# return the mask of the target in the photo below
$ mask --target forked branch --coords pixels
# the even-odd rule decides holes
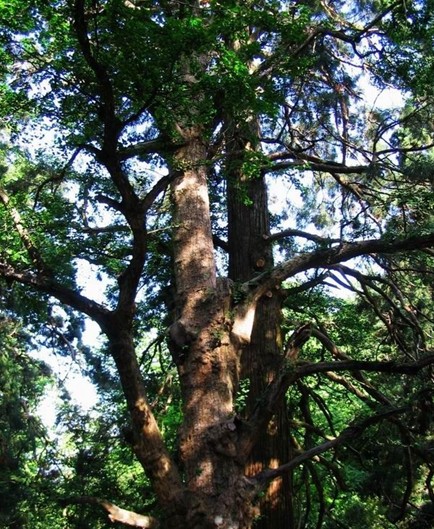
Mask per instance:
[[[424,249],[434,247],[434,233],[421,236],[414,236],[403,239],[375,239],[353,242],[343,242],[330,248],[303,253],[285,262],[271,270],[257,277],[245,286],[250,287],[255,287],[248,298],[247,303],[251,303],[275,288],[279,288],[282,282],[299,273],[315,268],[328,268],[333,265],[345,262],[353,258],[375,254],[393,254]]]

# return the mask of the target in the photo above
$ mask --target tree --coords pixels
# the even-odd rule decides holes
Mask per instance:
[[[424,117],[432,113],[430,40],[433,28],[430,2],[363,2],[350,6],[321,2],[223,2],[114,0],[76,1],[9,3],[2,7],[3,76],[2,109],[12,137],[5,149],[0,195],[3,224],[0,276],[51,306],[61,303],[67,312],[68,334],[58,329],[64,344],[73,344],[80,313],[96,322],[104,333],[130,417],[133,451],[151,482],[164,528],[250,528],[261,504],[260,526],[299,527],[293,502],[293,469],[343,445],[351,442],[380,420],[396,421],[410,406],[385,396],[368,377],[416,375],[433,364],[428,316],[394,279],[403,274],[418,281],[431,275],[434,232],[427,206],[432,198],[431,169],[416,179],[424,201],[408,204],[415,181],[413,168],[420,162],[431,168],[429,126]],[[309,311],[288,322],[284,309],[300,295],[328,285],[331,281],[358,294],[381,330],[378,347],[348,356],[332,338],[332,332]],[[355,394],[368,401],[369,414],[349,425],[330,426],[333,438],[308,435],[297,449],[288,443],[295,413],[287,391],[298,391],[305,420],[308,416],[309,377],[325,377]],[[178,376],[183,411],[175,455],[167,444],[149,399],[149,380],[136,345],[152,327],[164,333]],[[379,88],[390,85],[408,93],[408,105],[399,111],[366,106],[361,85],[367,78]],[[88,495],[63,501],[102,505],[112,520],[139,527],[156,527],[158,518],[124,510],[103,499]],[[23,158],[14,148],[47,132],[54,145]],[[85,291],[81,276],[85,262],[107,288],[105,297]],[[267,196],[273,182],[288,195],[277,215],[271,213]],[[319,492],[318,473],[308,470]],[[300,427],[312,432],[313,418]],[[413,125],[422,118],[426,134]],[[241,389],[249,393],[240,407]],[[109,360],[99,357],[101,371]]]
[[[0,521],[3,527],[14,529],[20,529],[28,524],[40,528],[35,506],[38,502],[46,500],[46,490],[44,486],[50,466],[47,433],[37,415],[37,406],[51,377],[48,366],[26,356],[26,346],[29,342],[29,336],[24,333],[19,323],[9,315],[3,314],[0,320],[0,396],[0,489],[2,500],[0,511]],[[3,287],[0,294],[3,299]],[[7,300],[2,299],[3,306]]]

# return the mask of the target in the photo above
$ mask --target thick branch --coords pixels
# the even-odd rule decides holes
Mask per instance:
[[[214,247],[219,248],[226,252],[230,251],[229,250],[228,242],[224,240],[217,236],[218,235],[213,234],[213,241]]]
[[[302,254],[274,268],[271,272],[267,272],[257,277],[254,282],[247,283],[246,287],[252,286],[256,286],[248,298],[247,303],[251,303],[258,299],[268,291],[280,286],[283,281],[299,273],[314,268],[326,267],[347,261],[353,258],[371,254],[391,254],[406,251],[420,250],[434,246],[434,233],[422,236],[415,236],[404,239],[376,239],[350,243],[346,242],[327,249],[322,249],[315,251]]]
[[[143,197],[142,204],[144,209],[146,213],[153,204],[159,195],[166,190],[167,187],[174,178],[174,174],[170,171],[168,174],[160,178],[148,192],[144,198]]]
[[[183,492],[182,480],[177,467],[165,444],[164,439],[148,400],[145,382],[136,354],[131,320],[130,315],[117,312],[113,315],[111,327],[105,331],[109,340],[109,351],[114,360],[131,419],[133,434],[133,448],[135,455],[150,479],[154,491],[161,506],[170,509],[179,502]]]
[[[243,343],[249,343],[257,302],[262,296],[271,294],[281,288],[281,284],[289,278],[313,268],[326,268],[349,260],[353,258],[373,254],[391,254],[406,251],[421,250],[434,246],[434,233],[423,236],[416,236],[398,240],[380,239],[367,240],[358,242],[344,242],[329,248],[303,253],[260,275],[242,285],[241,291],[248,293],[245,300],[236,306],[232,333]]]
[[[95,196],[95,200],[103,204],[105,204],[116,211],[118,211],[125,215],[125,210],[124,205],[120,202],[116,200],[102,194],[98,194]]]
[[[126,510],[119,507],[106,500],[91,496],[81,496],[79,497],[62,499],[58,502],[63,506],[66,506],[70,504],[89,504],[101,506],[106,511],[111,522],[118,522],[129,526],[147,529],[157,529],[159,526],[159,522],[154,517],[135,513],[135,512]]]
[[[159,137],[154,139],[137,143],[133,145],[127,146],[119,149],[119,156],[120,160],[125,160],[137,156],[144,156],[150,154],[168,154],[175,152],[181,145],[176,143],[176,145],[161,137]]]
[[[28,272],[18,271],[6,262],[0,262],[0,276],[5,278],[31,287],[38,291],[54,297],[74,309],[85,314],[98,323],[103,330],[108,326],[111,312],[103,306],[73,290],[58,283],[52,279],[45,276],[34,275]]]
[[[244,302],[236,305],[233,329],[233,334],[241,339],[242,343],[249,343],[251,330],[257,302],[262,296],[272,294],[276,289],[280,289],[283,282],[299,273],[315,268],[326,268],[349,260],[353,258],[373,254],[391,254],[406,251],[420,250],[434,246],[434,233],[423,236],[416,236],[403,239],[375,239],[356,242],[344,242],[329,248],[303,253],[258,276],[242,285],[241,291],[248,293]]]

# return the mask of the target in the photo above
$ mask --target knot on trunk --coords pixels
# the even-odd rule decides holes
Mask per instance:
[[[168,335],[169,333],[169,348],[173,359],[176,365],[182,364],[184,362],[189,346],[197,337],[197,331],[187,325],[182,319],[177,319],[169,328]]]
[[[227,421],[221,422],[211,427],[208,432],[208,442],[213,448],[215,452],[230,458],[236,459],[238,452],[238,443],[240,420],[236,417],[235,417]]]

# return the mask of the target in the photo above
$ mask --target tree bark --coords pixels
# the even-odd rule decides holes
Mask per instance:
[[[237,425],[234,420],[234,394],[237,387],[239,372],[239,349],[230,336],[230,317],[231,289],[228,280],[217,279],[210,219],[205,163],[207,147],[201,143],[199,131],[191,130],[184,135],[187,143],[176,152],[175,161],[177,174],[171,185],[171,196],[174,219],[173,252],[176,295],[176,311],[175,320],[170,329],[170,347],[180,375],[184,419],[179,435],[179,450],[184,472],[186,489],[185,500],[186,509],[181,527],[202,529],[213,528],[227,529],[235,527],[247,529],[251,526],[252,514],[251,504],[254,493],[251,483],[244,477],[243,466],[239,461]]]
[[[228,123],[226,142],[228,149],[227,177],[229,272],[230,278],[237,282],[249,281],[256,275],[272,268],[273,260],[271,243],[267,238],[270,232],[270,227],[266,184],[264,174],[260,173],[254,178],[244,175],[243,164],[245,156],[253,152],[259,134],[256,123],[252,122],[238,129],[234,123]],[[281,361],[281,298],[277,290],[270,290],[257,301],[255,308],[251,337],[244,336],[245,344],[242,356],[242,376],[249,380],[249,393],[245,412],[248,417],[267,386],[274,378]],[[253,450],[246,468],[246,475],[254,475],[266,468],[273,468],[288,460],[290,456],[286,433],[289,426],[286,407],[284,399],[267,430],[261,433]],[[261,517],[254,523],[256,528],[277,527],[284,529],[294,527],[292,519],[291,490],[291,475],[287,473],[270,485],[260,504]]]

